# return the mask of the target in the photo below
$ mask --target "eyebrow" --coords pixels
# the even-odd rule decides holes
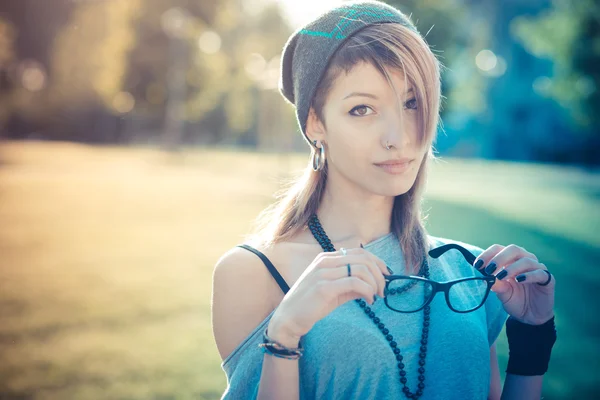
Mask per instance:
[[[343,98],[344,100],[351,97],[367,97],[375,99],[377,99],[379,98],[375,95],[370,93],[362,92],[352,92]],[[413,88],[408,89],[405,94],[409,94],[409,93],[413,92]]]

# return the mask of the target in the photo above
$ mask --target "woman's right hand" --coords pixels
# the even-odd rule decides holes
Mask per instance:
[[[384,296],[385,280],[383,275],[389,275],[386,264],[380,259],[363,248],[347,249],[344,256],[341,251],[320,253],[306,269],[286,294],[270,320],[268,331],[270,337],[288,347],[297,347],[301,337],[310,331],[314,324],[326,316],[339,306],[351,300],[362,298],[371,306],[374,301],[374,295]],[[348,277],[347,264],[351,265],[352,276]]]

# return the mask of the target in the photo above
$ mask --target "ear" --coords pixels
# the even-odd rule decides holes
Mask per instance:
[[[326,136],[326,132],[324,124],[320,121],[316,113],[312,107],[309,110],[309,114],[307,120],[306,129],[306,133],[308,137],[313,144],[315,140],[320,142],[324,141]]]

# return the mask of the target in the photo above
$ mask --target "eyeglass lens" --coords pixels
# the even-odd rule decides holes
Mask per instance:
[[[430,282],[409,278],[398,278],[389,282],[386,294],[387,301],[390,308],[400,312],[414,312],[422,308],[433,294],[434,287]],[[477,308],[483,303],[488,287],[486,280],[476,279],[454,283],[449,289],[448,298],[451,308],[460,312],[466,312]]]

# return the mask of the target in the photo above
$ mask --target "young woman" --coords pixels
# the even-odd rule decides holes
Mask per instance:
[[[486,249],[426,233],[420,208],[438,122],[440,94],[440,64],[410,20],[396,9],[376,1],[346,3],[328,11],[292,35],[283,50],[280,89],[285,98],[295,106],[300,127],[313,152],[304,176],[272,207],[262,214],[263,225],[248,243],[226,253],[216,265],[213,280],[213,330],[228,382],[224,399],[485,399],[539,399],[555,336],[553,305],[555,280],[534,254],[516,245],[494,245]],[[506,321],[510,355],[505,383],[501,385],[495,342]]]

